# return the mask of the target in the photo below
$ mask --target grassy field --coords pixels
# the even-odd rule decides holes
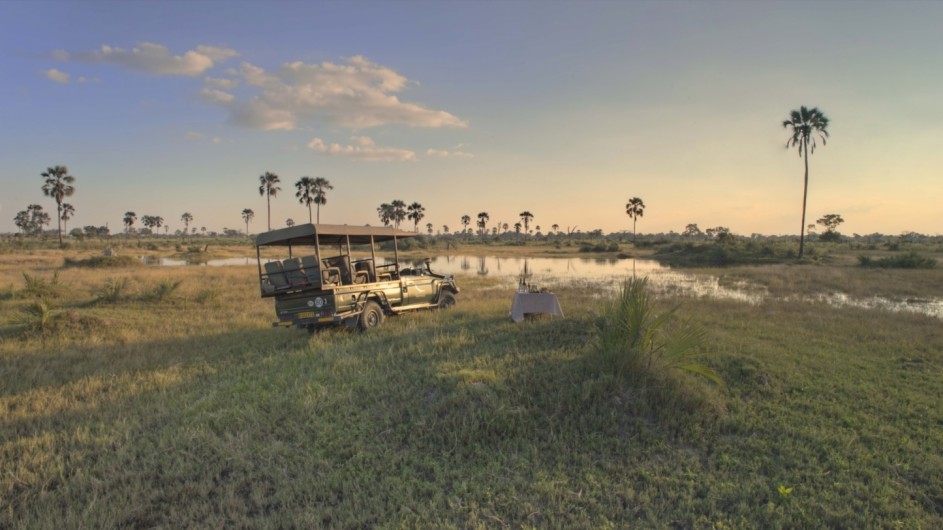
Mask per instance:
[[[566,319],[532,319],[516,326],[507,317],[511,294],[493,279],[459,276],[462,289],[456,309],[392,317],[374,334],[335,330],[315,335],[272,327],[272,301],[259,299],[254,267],[62,267],[64,257],[87,258],[92,250],[0,253],[0,528],[235,526],[239,527],[610,528],[943,528],[943,408],[943,325],[931,317],[771,299],[757,306],[707,299],[660,299],[661,309],[681,302],[680,316],[707,330],[699,358],[725,378],[722,388],[692,375],[656,369],[627,374],[614,369],[595,341],[606,302],[585,289],[556,286]],[[811,294],[833,290],[893,297],[943,296],[943,270],[864,270],[837,259],[834,265],[741,267],[706,270],[728,282],[747,280],[764,285],[771,294]]]

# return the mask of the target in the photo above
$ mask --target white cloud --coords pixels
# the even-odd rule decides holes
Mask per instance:
[[[236,88],[238,85],[238,81],[233,79],[220,78],[210,77],[204,77],[204,84],[207,86],[220,89],[230,90]]]
[[[188,131],[185,135],[185,139],[193,141],[202,140],[205,136],[204,134],[194,131]]]
[[[472,158],[475,156],[461,150],[452,150],[454,151],[432,149],[430,148],[425,152],[425,156],[429,158]]]
[[[307,147],[314,152],[337,156],[343,156],[366,161],[411,161],[416,160],[416,154],[412,151],[398,148],[377,146],[371,138],[363,136],[352,137],[354,144],[348,145],[341,145],[336,143],[326,144],[321,138],[313,138]]]
[[[466,127],[466,123],[448,112],[430,109],[414,103],[403,102],[393,93],[402,91],[410,85],[410,80],[391,69],[378,65],[361,56],[355,56],[343,64],[324,62],[317,64],[307,64],[298,61],[286,64],[276,72],[270,73],[245,61],[237,73],[251,86],[259,88],[263,91],[250,101],[234,109],[233,118],[237,123],[261,129],[294,128],[298,123],[325,119],[332,124],[353,129],[360,129],[389,124],[401,124],[420,127]]]
[[[49,79],[55,82],[63,84],[67,84],[69,81],[70,75],[54,68],[43,72],[43,75]]]
[[[214,66],[214,63],[238,55],[234,50],[208,46],[198,46],[196,50],[187,51],[181,55],[173,55],[166,46],[154,43],[142,42],[130,50],[104,45],[99,50],[72,54],[59,50],[53,52],[53,56],[61,60],[75,60],[94,63],[111,63],[133,70],[162,75],[173,75],[196,76],[201,75]]]
[[[200,93],[202,99],[210,103],[224,104],[223,105],[231,103],[235,100],[235,96],[221,90],[210,88],[203,88]]]

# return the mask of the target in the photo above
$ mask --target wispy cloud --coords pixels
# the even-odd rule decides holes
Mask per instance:
[[[201,98],[205,101],[212,103],[225,104],[231,103],[235,100],[235,96],[224,91],[212,88],[203,88],[200,93]]]
[[[249,86],[262,90],[249,101],[240,103],[232,109],[234,122],[258,129],[294,129],[302,123],[324,119],[334,125],[352,129],[361,129],[390,124],[400,124],[421,127],[466,127],[464,121],[445,111],[430,109],[418,104],[401,101],[395,94],[407,88],[411,84],[407,78],[389,68],[376,64],[361,56],[356,56],[341,64],[326,62],[311,64],[296,62],[287,63],[275,72],[268,72],[257,66],[244,62],[238,70],[232,69],[228,73],[241,76]]]
[[[428,158],[461,158],[466,159],[475,157],[470,153],[457,149],[453,151],[433,149],[426,149],[425,156]]]
[[[380,161],[412,161],[417,159],[415,152],[409,150],[391,147],[385,147],[377,146],[371,138],[363,136],[352,137],[353,144],[343,145],[336,143],[327,144],[321,138],[314,138],[308,143],[308,148],[315,152],[329,155],[349,157],[356,159],[375,162]]]
[[[209,87],[227,90],[231,90],[237,87],[239,83],[234,79],[219,78],[211,77],[204,77],[204,84]]]
[[[53,53],[54,57],[61,60],[91,63],[106,63],[115,64],[128,69],[159,75],[172,75],[195,76],[201,75],[214,66],[218,62],[238,55],[234,50],[218,47],[201,45],[180,55],[174,55],[166,46],[147,42],[142,42],[130,50],[106,45],[95,51],[70,53],[59,49]]]
[[[55,82],[63,84],[67,84],[69,82],[70,76],[68,73],[52,68],[42,73],[47,78]]]

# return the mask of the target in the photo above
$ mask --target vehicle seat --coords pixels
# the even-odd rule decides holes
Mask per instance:
[[[271,261],[264,264],[265,273],[269,281],[276,290],[285,288],[290,285],[283,271],[282,263],[278,261]]]
[[[357,283],[372,282],[376,282],[377,278],[373,262],[372,260],[359,261],[361,262],[356,263],[355,268],[358,275],[363,274],[366,276],[365,280]]]
[[[290,258],[282,261],[282,268],[289,284],[294,285],[304,285],[308,283],[307,279],[301,269],[301,262],[299,258]]]
[[[314,284],[321,283],[322,278],[316,256],[311,255],[301,257],[301,263],[305,277],[309,283]]]

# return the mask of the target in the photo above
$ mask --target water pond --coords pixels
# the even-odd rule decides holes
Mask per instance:
[[[449,274],[476,274],[500,279],[509,287],[515,286],[522,276],[533,286],[552,289],[565,285],[579,284],[597,288],[601,296],[614,291],[627,279],[634,275],[647,277],[651,286],[656,292],[682,296],[703,297],[736,301],[756,305],[771,297],[765,288],[745,281],[723,285],[717,276],[690,273],[664,266],[653,260],[568,257],[542,257],[538,258],[479,256],[440,256],[431,258],[430,266],[434,272]],[[934,298],[897,301],[879,297],[854,298],[842,293],[828,293],[820,295],[790,298],[786,300],[879,310],[918,313],[943,319],[943,299]],[[150,265],[171,266],[197,265],[211,266],[256,265],[256,257],[240,257],[208,260],[196,263],[178,259],[145,257],[141,260]],[[402,260],[404,266],[421,267],[424,260]]]

